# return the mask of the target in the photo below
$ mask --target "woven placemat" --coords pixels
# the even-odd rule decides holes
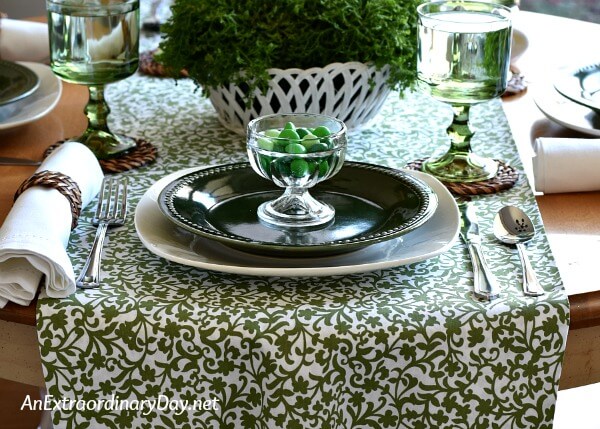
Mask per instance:
[[[158,152],[157,148],[145,140],[141,139],[134,139],[136,143],[136,147],[129,150],[118,157],[102,160],[98,160],[101,167],[104,173],[119,173],[138,168],[153,162],[158,158]],[[54,150],[66,141],[69,140],[61,140],[47,148],[43,155],[44,158],[48,156]]]
[[[37,186],[46,187],[55,189],[69,200],[72,217],[71,229],[74,229],[77,225],[82,206],[82,202],[81,191],[77,183],[68,176],[60,172],[47,170],[43,170],[34,174],[23,182],[17,190],[14,196],[15,202],[19,196],[29,188]]]
[[[159,63],[155,60],[155,55],[157,51],[156,49],[142,52],[139,57],[139,71],[144,74],[152,76],[161,77],[167,77],[172,75],[167,73],[163,65]],[[180,77],[187,77],[188,73],[183,69],[180,73]]]
[[[519,177],[519,174],[516,169],[500,160],[495,160],[499,163],[497,175],[491,179],[475,182],[464,183],[454,182],[442,182],[451,193],[458,195],[472,195],[491,194],[508,189],[515,185]],[[414,170],[420,171],[425,158],[407,163],[406,168]]]

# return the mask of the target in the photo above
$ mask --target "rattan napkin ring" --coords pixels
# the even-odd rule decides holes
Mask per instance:
[[[38,186],[47,187],[55,189],[68,199],[72,216],[71,229],[73,230],[77,225],[82,206],[82,202],[81,191],[77,183],[68,176],[62,173],[54,171],[44,170],[36,173],[22,183],[16,192],[14,198],[15,201],[23,192],[31,187]]]

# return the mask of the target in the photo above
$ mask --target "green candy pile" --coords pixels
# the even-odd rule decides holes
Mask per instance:
[[[319,178],[326,176],[330,168],[330,159],[334,145],[329,137],[332,133],[326,126],[320,126],[313,128],[305,128],[297,127],[291,122],[287,122],[283,129],[270,129],[260,133],[256,143],[258,148],[265,151],[283,153],[291,156],[271,156],[260,152],[258,156],[262,169],[270,178],[272,173],[272,162],[274,166],[282,176],[300,178],[311,175],[317,170]],[[309,156],[293,156],[301,154],[309,154]]]

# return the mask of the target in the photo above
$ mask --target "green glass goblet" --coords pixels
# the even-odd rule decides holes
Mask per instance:
[[[444,155],[426,160],[423,165],[423,170],[446,182],[474,182],[488,179],[496,176],[498,164],[495,160],[477,155],[472,151],[471,142],[474,133],[469,124],[470,106],[499,97],[506,90],[510,59],[512,28],[509,9],[497,4],[473,1],[437,1],[423,4],[418,7],[418,53],[417,66],[419,85],[434,98],[450,105],[453,111],[453,121],[446,131],[450,141],[450,148]]]
[[[104,95],[105,85],[129,77],[137,70],[139,54],[139,0],[110,0],[101,2],[92,0],[46,0],[48,19],[51,60],[50,65],[53,72],[62,79],[71,83],[87,85],[89,89],[89,100],[84,110],[88,120],[88,126],[81,137],[70,139],[81,142],[90,148],[98,159],[117,157],[137,145],[133,138],[110,132],[107,121],[110,110]]]

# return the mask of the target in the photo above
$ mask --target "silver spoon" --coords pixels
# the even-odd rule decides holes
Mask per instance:
[[[532,296],[539,296],[544,294],[545,292],[541,286],[527,256],[524,243],[533,238],[535,234],[535,229],[529,217],[519,208],[512,206],[504,206],[497,214],[495,218],[493,227],[496,238],[504,243],[516,245],[523,269],[523,290],[525,295]]]

